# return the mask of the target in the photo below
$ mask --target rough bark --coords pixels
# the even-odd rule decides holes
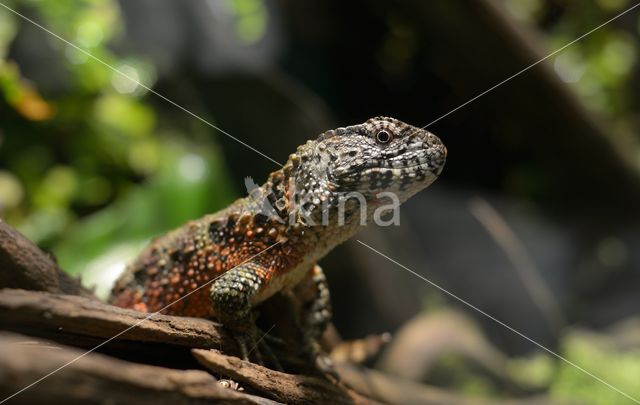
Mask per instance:
[[[183,404],[214,402],[219,403],[269,405],[277,402],[220,386],[212,375],[202,370],[178,370],[132,363],[93,353],[80,357],[85,352],[34,338],[15,334],[4,333],[0,335],[0,398],[4,399],[15,394],[12,399],[17,403],[47,404],[59,402],[69,404],[92,404],[117,403],[156,404],[160,403]]]
[[[0,219],[0,288],[22,288],[31,290],[80,295],[87,297],[93,297],[92,292],[81,286],[78,280],[71,277],[58,267],[53,257],[43,252],[34,244],[13,228]]]
[[[213,348],[225,350],[225,352],[237,353],[236,342],[216,323],[205,319],[160,315],[153,315],[116,307],[85,297],[10,289],[0,290],[0,321],[7,329],[53,339],[65,344],[78,344],[78,336],[85,337],[90,345],[95,338],[100,341],[111,339],[129,344],[133,348],[149,343],[160,343],[191,348]]]
[[[358,403],[371,403],[371,401],[364,398],[342,385],[333,384],[326,380],[321,378],[303,375],[293,375],[276,371],[247,362],[237,358],[226,356],[215,350],[192,349],[193,353],[200,363],[215,373],[226,375],[232,379],[252,386],[259,391],[268,393],[274,400],[292,404],[319,403],[345,404]]]

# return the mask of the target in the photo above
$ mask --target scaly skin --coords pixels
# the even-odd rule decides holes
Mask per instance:
[[[266,183],[221,211],[191,222],[154,240],[127,269],[112,291],[111,302],[115,305],[147,312],[155,312],[176,301],[162,312],[167,314],[213,318],[218,319],[238,337],[245,359],[248,355],[246,346],[256,341],[259,336],[255,327],[253,308],[277,292],[293,290],[297,286],[305,284],[315,286],[316,297],[308,304],[307,313],[300,322],[311,353],[318,355],[316,340],[330,320],[331,311],[325,277],[316,262],[337,245],[350,238],[361,228],[362,200],[344,197],[349,193],[358,192],[366,200],[365,218],[371,219],[376,208],[389,203],[378,196],[380,192],[394,192],[401,202],[431,184],[441,172],[446,159],[446,148],[435,135],[392,118],[376,117],[362,124],[331,130],[299,147],[282,168],[272,173]],[[187,293],[210,281],[211,288],[203,288],[181,300]],[[344,213],[341,220],[339,213],[340,207]]]

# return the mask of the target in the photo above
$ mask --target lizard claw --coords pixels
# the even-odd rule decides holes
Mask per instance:
[[[239,346],[241,358],[245,361],[252,362],[251,358],[253,357],[256,363],[265,367],[265,357],[267,359],[266,363],[278,371],[284,371],[279,361],[266,340],[272,340],[276,342],[283,342],[282,340],[273,337],[263,332],[258,327],[253,327],[252,330],[241,333],[232,333],[234,338]]]

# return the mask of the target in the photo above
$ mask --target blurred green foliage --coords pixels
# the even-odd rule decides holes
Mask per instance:
[[[525,386],[548,390],[552,399],[568,400],[597,405],[632,403],[613,389],[565,361],[561,361],[546,354],[539,354],[529,358],[513,359],[509,361],[509,373]],[[640,351],[636,349],[622,349],[616,346],[613,339],[606,335],[573,330],[562,338],[559,352],[562,357],[586,370],[591,370],[600,378],[630,396],[636,398],[640,397],[640,387],[637,382],[637,377],[640,373]]]
[[[235,33],[240,40],[247,44],[252,44],[257,42],[263,38],[266,32],[268,19],[268,15],[266,5],[260,0],[232,0],[228,2],[236,18],[234,26]]]
[[[548,392],[551,399],[555,400],[600,405],[632,403],[620,393],[574,366],[544,352],[539,352],[533,356],[509,358],[506,364],[506,372],[509,380],[525,391],[536,392]],[[617,389],[634,398],[640,398],[640,387],[637,382],[637,377],[640,373],[640,351],[636,348],[620,348],[610,336],[570,328],[561,339],[558,353],[565,359],[582,368],[590,371]],[[471,398],[498,398],[505,396],[494,380],[470,365],[469,360],[458,354],[444,354],[429,373],[428,382],[440,386],[447,386],[462,394]]]
[[[615,131],[608,131],[618,137],[613,140],[624,154],[640,168],[640,152],[636,130],[638,123],[637,109],[640,104],[640,99],[637,88],[630,84],[637,78],[640,43],[640,19],[637,12],[633,12],[595,31],[552,57],[549,61],[560,79],[573,89],[581,100],[599,115],[607,118],[607,122],[615,127]],[[614,16],[635,5],[634,1],[626,0],[567,1],[563,0],[502,0],[510,14],[517,19],[538,27],[547,34],[550,49],[559,49],[597,27]]]
[[[19,34],[38,29],[4,8],[0,8],[0,107],[2,114],[0,132],[0,215],[41,246],[53,250],[63,268],[75,275],[108,257],[117,263],[117,271],[142,241],[193,218],[226,205],[232,197],[223,162],[210,128],[188,119],[160,122],[164,106],[152,106],[145,88],[153,86],[155,79],[154,65],[146,62],[143,55],[116,55],[110,46],[124,36],[122,21],[116,0],[42,0],[13,2],[7,4],[100,59],[102,63],[64,42],[45,34],[44,42],[16,41]],[[49,58],[51,72],[62,72],[54,86],[39,83],[24,76],[16,62],[7,57],[13,41]],[[88,271],[83,279],[88,285],[97,282],[99,288],[109,284],[97,276]],[[113,255],[114,248],[122,252],[116,260]],[[111,65],[127,76],[117,73],[106,65]]]
[[[637,379],[640,374],[640,349],[621,351],[605,339],[597,338],[587,335],[575,334],[567,337],[563,343],[563,354],[565,358],[587,370],[597,370],[597,375],[621,391],[634,398],[640,398],[640,386]],[[569,399],[583,401],[590,404],[601,405],[629,403],[632,402],[605,384],[598,382],[592,377],[565,362],[560,362],[558,366],[558,370],[550,386],[550,392],[553,397],[559,399]]]

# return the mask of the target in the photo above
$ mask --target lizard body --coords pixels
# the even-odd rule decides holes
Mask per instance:
[[[316,297],[309,305],[308,318],[302,322],[310,339],[316,338],[330,320],[331,312],[326,281],[316,262],[337,245],[352,237],[361,227],[361,216],[371,219],[375,209],[382,205],[379,192],[393,192],[401,203],[434,181],[443,169],[447,150],[438,138],[427,131],[388,117],[375,117],[364,123],[328,131],[299,147],[282,168],[270,174],[264,185],[251,191],[249,196],[238,200],[222,211],[202,217],[156,239],[132,262],[113,288],[110,300],[114,305],[150,312],[158,311],[174,301],[162,313],[178,315],[216,318],[231,330],[240,334],[250,332],[254,324],[253,308],[277,292],[289,290],[306,281],[316,285]],[[208,282],[212,285],[185,297],[191,291]],[[344,198],[355,192],[363,198]]]

